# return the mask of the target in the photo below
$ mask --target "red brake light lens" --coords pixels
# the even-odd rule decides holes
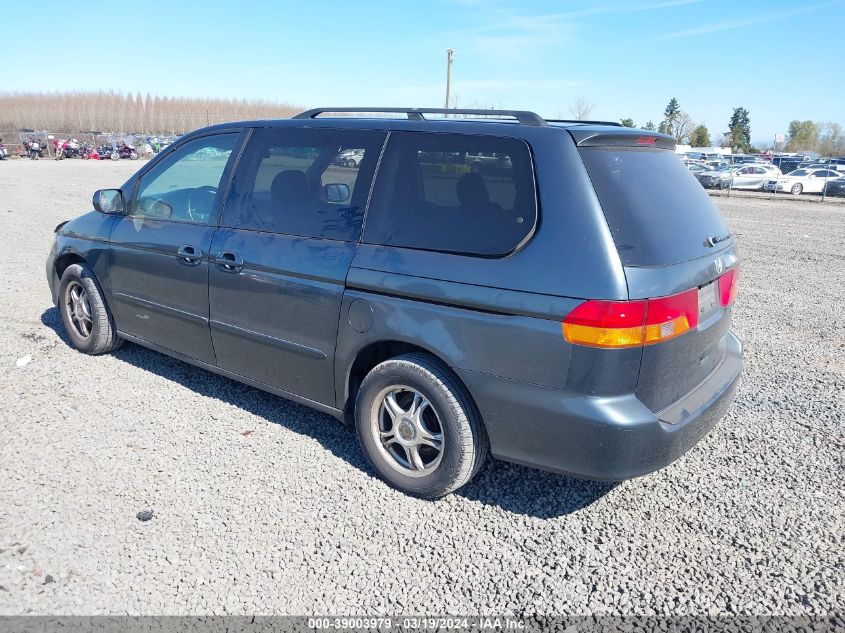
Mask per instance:
[[[739,269],[735,268],[725,273],[718,279],[720,300],[722,307],[727,307],[733,304],[736,299],[738,292]]]
[[[668,340],[698,326],[698,289],[695,288],[676,295],[648,300],[648,310],[645,328],[644,344],[650,344]]]
[[[622,348],[648,345],[668,340],[698,327],[698,287],[678,294],[646,300],[624,301],[589,300],[579,305],[563,319],[562,328],[564,337],[569,343],[602,348]],[[737,266],[716,279],[721,307],[726,308],[733,304],[737,297],[739,270]]]
[[[562,326],[564,337],[570,342],[589,346],[607,348],[623,348],[643,345],[643,331],[646,315],[647,301],[603,301],[593,300],[584,302],[574,309],[564,320]]]

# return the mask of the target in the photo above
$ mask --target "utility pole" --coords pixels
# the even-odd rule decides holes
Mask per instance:
[[[446,50],[447,54],[447,66],[446,87],[446,91],[445,108],[450,109],[451,76],[451,71],[452,65],[454,61],[454,50],[450,48]]]

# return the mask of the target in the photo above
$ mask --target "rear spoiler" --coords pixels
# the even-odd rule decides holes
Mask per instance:
[[[664,149],[675,150],[677,142],[674,137],[664,134],[647,130],[628,128],[614,128],[585,126],[576,128],[566,128],[578,147],[617,147],[621,146],[638,147],[654,147]]]

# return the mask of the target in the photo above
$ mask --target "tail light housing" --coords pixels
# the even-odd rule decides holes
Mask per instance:
[[[562,320],[563,337],[570,343],[601,348],[627,348],[655,344],[677,337],[698,326],[698,287],[674,295],[644,300],[622,301],[589,300],[579,305]],[[717,281],[721,307],[728,307],[736,299],[738,273],[736,268],[725,273]]]

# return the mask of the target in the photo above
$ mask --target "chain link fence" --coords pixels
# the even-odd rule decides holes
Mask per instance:
[[[786,195],[793,198],[810,197],[822,201],[845,201],[845,157],[811,157],[803,155],[745,156],[725,155],[708,159],[679,153],[680,158],[710,195],[727,197],[739,195],[770,198]]]

